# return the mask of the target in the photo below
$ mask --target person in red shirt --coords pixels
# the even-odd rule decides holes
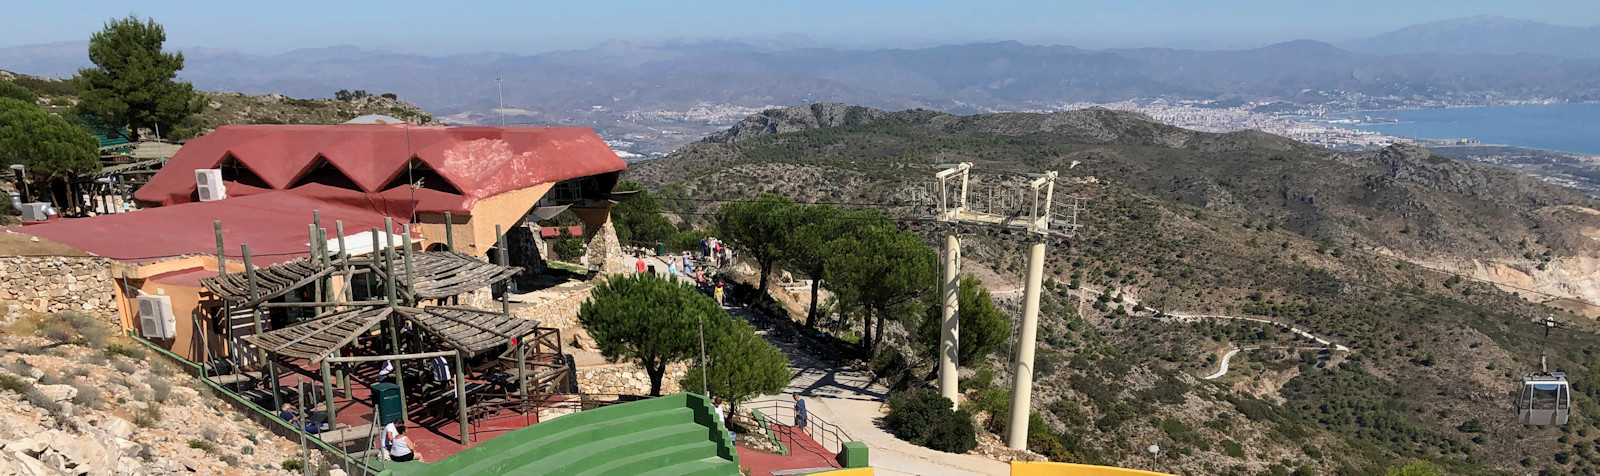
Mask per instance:
[[[637,272],[641,274],[646,272],[646,264],[642,258],[636,260],[636,266]]]

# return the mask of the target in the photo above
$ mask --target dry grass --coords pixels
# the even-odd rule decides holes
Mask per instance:
[[[41,238],[9,231],[0,232],[0,256],[61,256],[84,257],[90,256],[89,254],[67,245]]]

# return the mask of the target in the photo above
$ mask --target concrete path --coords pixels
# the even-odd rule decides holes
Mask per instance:
[[[879,426],[887,409],[883,403],[889,390],[863,372],[841,367],[832,359],[824,358],[806,347],[806,339],[791,334],[802,327],[766,322],[759,322],[756,326],[789,357],[793,377],[790,384],[781,395],[759,397],[746,405],[752,407],[777,405],[781,408],[791,408],[793,395],[803,396],[813,417],[833,426],[832,430],[842,433],[844,438],[866,443],[870,450],[868,458],[878,475],[1009,475],[1009,465],[983,456],[946,453],[914,445],[898,439]],[[766,319],[743,308],[731,308],[730,313],[756,323]],[[793,424],[793,411],[778,411],[775,419],[782,424]],[[814,435],[823,429],[814,425],[811,431]]]
[[[1219,378],[1223,376],[1228,372],[1229,368],[1230,359],[1242,350],[1238,348],[1233,348],[1225,354],[1221,360],[1220,369],[1214,374],[1203,377],[1203,379],[1209,380]]]

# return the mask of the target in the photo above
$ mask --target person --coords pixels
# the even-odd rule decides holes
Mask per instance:
[[[292,404],[287,402],[282,404],[281,409],[277,416],[281,419],[288,423],[293,424],[297,418],[296,414],[294,413]]]
[[[641,258],[636,259],[636,267],[637,273],[642,274],[646,272],[646,265],[645,261]]]
[[[678,269],[675,258],[669,258],[667,269],[670,278],[674,280],[678,273]]]
[[[298,429],[303,429],[306,433],[313,434],[320,434],[323,424],[327,422],[328,416],[325,411],[315,410],[308,413],[307,418],[303,419],[294,413],[292,404],[287,402],[282,405],[281,410],[278,414],[278,417]]]
[[[413,443],[406,434],[406,425],[402,424],[397,426],[392,423],[386,426],[385,430],[388,440],[385,445],[391,460],[397,462],[404,462],[413,461],[416,457]]]
[[[714,292],[714,297],[720,306],[724,303],[724,285],[722,281],[718,279]]]
[[[709,256],[710,244],[710,237],[704,237],[701,241],[701,252],[702,256]]]
[[[683,271],[686,276],[691,274],[695,272],[695,268],[691,261],[685,255],[683,262]]]
[[[713,399],[713,407],[717,416],[718,421],[722,422],[728,434],[730,442],[737,440],[734,432],[728,423],[723,408],[724,403],[722,399],[719,397]]]
[[[802,431],[805,430],[808,419],[808,414],[806,408],[805,401],[797,394],[793,395],[794,400],[795,426]]]

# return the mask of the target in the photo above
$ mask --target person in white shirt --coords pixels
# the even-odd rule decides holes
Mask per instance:
[[[385,426],[383,436],[383,445],[391,461],[400,462],[406,462],[416,460],[413,442],[405,435],[407,427],[403,424],[398,426],[392,423]]]

